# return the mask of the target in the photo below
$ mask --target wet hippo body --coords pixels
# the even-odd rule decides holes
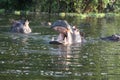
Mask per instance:
[[[15,22],[12,26],[11,28],[11,32],[19,33],[23,33],[23,27],[24,25],[20,22]]]
[[[52,24],[51,29],[52,27],[55,31],[59,32],[59,34],[56,40],[53,40],[49,42],[52,43],[52,41],[54,45],[54,43],[61,44],[67,44],[80,43],[82,42],[82,36],[81,36],[79,31],[75,26],[73,27],[70,26],[67,21],[63,20],[58,20]]]
[[[120,41],[120,35],[113,35],[111,36],[106,37],[100,39],[103,39],[101,40],[113,41]]]
[[[31,30],[29,26],[29,21],[28,20],[24,21],[25,20],[22,20],[18,21],[14,21],[12,27],[11,25],[11,30],[10,31],[14,33],[25,33],[23,34],[31,33]]]

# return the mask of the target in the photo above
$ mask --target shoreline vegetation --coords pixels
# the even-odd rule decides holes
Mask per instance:
[[[64,13],[66,12],[54,13],[42,12],[38,12],[24,11],[17,11],[7,12],[3,9],[0,9],[0,15],[19,15],[17,16],[23,15],[27,16],[28,15],[45,15],[43,14],[47,15],[45,14],[50,15],[55,15],[59,16],[63,18],[66,16],[72,16],[70,17],[76,16],[81,17],[79,18],[83,19],[87,17],[94,17],[98,18],[107,17],[116,16],[120,16],[120,12],[115,13],[111,12],[113,13],[110,12],[106,13],[96,13],[92,12],[88,13]]]

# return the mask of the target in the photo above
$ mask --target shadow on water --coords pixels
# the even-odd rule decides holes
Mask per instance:
[[[72,16],[73,20],[69,19],[72,17],[66,17],[65,19],[72,25],[77,25],[79,29],[85,32],[85,38],[87,42],[82,44],[75,44],[66,46],[64,45],[53,45],[49,44],[50,39],[51,40],[52,36],[56,37],[57,33],[50,29],[48,25],[41,25],[40,21],[44,23],[46,20],[45,15],[44,17],[33,20],[34,19],[30,18],[34,21],[30,23],[33,32],[32,33],[27,35],[21,34],[16,34],[10,33],[8,32],[10,24],[5,25],[1,24],[0,27],[0,66],[1,64],[0,71],[0,80],[52,80],[102,80],[117,80],[119,79],[120,71],[119,66],[120,64],[119,59],[120,61],[120,56],[119,51],[120,53],[120,47],[119,42],[115,42],[107,41],[100,40],[100,37],[108,36],[120,32],[119,25],[120,27],[120,22],[119,24],[120,19],[119,19],[115,17],[114,18],[112,22],[112,18],[92,18],[80,19],[77,17],[73,17]],[[58,19],[59,18],[55,18],[50,21],[52,22]]]

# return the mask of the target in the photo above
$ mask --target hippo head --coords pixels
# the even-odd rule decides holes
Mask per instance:
[[[54,22],[51,26],[51,28],[55,29],[53,28],[57,27],[60,27],[68,29],[72,32],[72,28],[66,20],[58,20]]]
[[[59,40],[64,40],[67,36],[68,31],[71,31],[72,33],[72,28],[71,27],[66,20],[58,20],[54,22],[51,26],[51,28],[60,33],[60,35],[58,37]]]
[[[113,40],[118,41],[120,41],[120,35],[115,35],[117,34],[113,35],[112,36]]]
[[[78,43],[76,42],[81,42],[81,36],[78,29],[74,26],[73,27],[69,25],[67,21],[65,20],[58,20],[56,21],[52,24],[51,28],[58,32],[59,32],[59,34],[57,40],[58,41],[61,43],[67,44]]]
[[[15,20],[12,22],[13,24],[11,28],[11,32],[20,33],[30,33],[31,31],[30,27],[29,26],[29,21],[27,20],[21,20],[15,21]]]
[[[120,41],[120,35],[118,35],[114,34],[114,35],[102,38],[100,39],[104,40],[115,41]]]

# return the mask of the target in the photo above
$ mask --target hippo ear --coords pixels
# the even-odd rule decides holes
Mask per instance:
[[[29,21],[27,19],[24,24],[27,25],[29,24]]]
[[[29,22],[27,19],[25,22]]]

